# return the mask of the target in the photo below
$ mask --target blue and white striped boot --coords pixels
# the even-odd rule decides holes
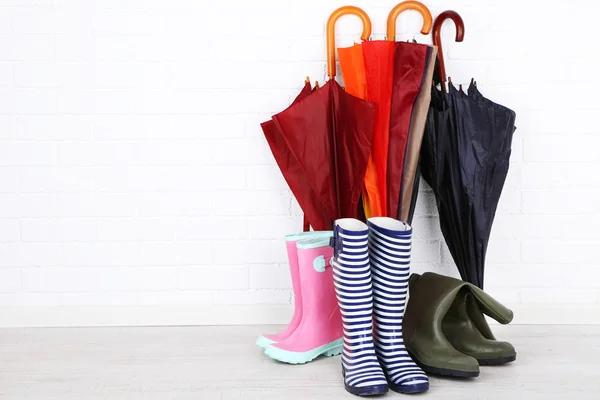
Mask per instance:
[[[375,329],[375,348],[381,365],[388,380],[389,387],[393,390],[400,393],[420,393],[428,390],[429,386],[428,378],[412,359],[404,345],[402,330],[402,323],[407,299],[412,236],[412,228],[406,223],[387,217],[369,218],[367,222],[369,229],[369,253],[372,276],[374,303]]]
[[[368,226],[362,222],[354,219],[340,219],[335,222],[334,233],[331,244],[334,249],[333,268],[336,293],[342,317],[344,334],[344,345],[342,355],[342,369],[346,390],[353,394],[361,396],[379,395],[388,392],[387,382],[378,360],[373,343],[373,296],[368,251]]]

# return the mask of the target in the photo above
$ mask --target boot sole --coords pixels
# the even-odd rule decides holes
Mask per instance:
[[[263,336],[259,336],[256,342],[256,345],[261,348],[264,349],[270,345],[278,343],[274,341],[267,338]]]
[[[429,383],[423,383],[415,385],[405,385],[403,388],[402,386],[393,384],[391,381],[388,381],[388,385],[391,390],[398,393],[403,394],[413,394],[422,393],[428,391],[429,387]]]
[[[380,385],[368,387],[355,388],[345,385],[346,390],[350,393],[354,395],[365,397],[370,396],[374,396],[386,394],[389,390],[387,385]]]
[[[415,362],[425,373],[434,375],[445,376],[460,378],[471,378],[478,377],[481,371],[470,371],[458,370],[443,368],[429,366],[422,363],[410,352],[408,353]]]
[[[344,384],[346,390],[350,393],[354,395],[365,397],[370,396],[376,396],[386,394],[389,390],[389,385],[378,385],[366,387],[353,387],[349,386],[345,383]],[[342,366],[342,374],[345,382],[345,369]]]
[[[488,359],[479,359],[477,360],[480,366],[492,366],[501,365],[512,362],[516,360],[516,354],[511,356]]]
[[[389,388],[393,391],[402,394],[413,394],[425,392],[429,389],[429,382],[412,385],[398,385],[394,384],[392,380],[391,380],[388,375],[384,370],[384,375],[388,383]]]
[[[342,338],[309,351],[301,352],[296,352],[285,350],[272,346],[267,347],[264,353],[271,358],[284,363],[293,364],[303,364],[309,362],[322,355],[327,357],[339,355],[343,349],[343,338]]]

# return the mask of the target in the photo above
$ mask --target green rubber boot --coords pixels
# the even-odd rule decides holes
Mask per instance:
[[[509,323],[512,319],[512,312],[483,291],[467,282],[433,273],[426,273],[422,275],[414,274],[410,277],[410,295],[403,323],[403,330],[406,347],[416,361],[426,373],[458,377],[475,377],[479,375],[479,363],[477,359],[456,349],[446,336],[442,327],[444,318],[452,308],[457,297],[462,298],[467,293],[471,293],[481,306],[483,312],[502,323]],[[454,308],[450,315],[457,314]]]
[[[454,302],[448,311],[442,322],[442,329],[446,337],[455,349],[476,359],[480,365],[499,365],[514,361],[516,358],[516,352],[514,348],[510,343],[496,340],[479,306],[478,301],[470,291],[463,289],[456,298]]]

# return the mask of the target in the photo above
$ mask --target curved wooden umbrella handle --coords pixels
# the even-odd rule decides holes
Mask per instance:
[[[409,0],[398,4],[393,8],[388,16],[387,25],[387,41],[395,41],[396,31],[396,22],[399,15],[406,10],[416,10],[423,16],[423,24],[420,32],[425,35],[430,33],[432,28],[433,18],[429,9],[419,1]]]
[[[441,13],[436,19],[433,26],[433,44],[438,47],[439,69],[439,73],[442,87],[446,92],[446,82],[447,78],[446,73],[441,38],[441,29],[445,20],[450,19],[453,21],[456,27],[456,31],[455,42],[462,42],[464,38],[464,23],[460,15],[456,11],[448,10]]]
[[[368,40],[371,35],[372,27],[371,21],[366,12],[359,8],[354,6],[343,6],[334,11],[329,18],[327,24],[327,61],[328,75],[330,79],[334,79],[336,74],[335,53],[336,49],[335,44],[335,26],[338,19],[345,15],[356,15],[361,19],[363,26],[363,31],[360,38],[364,41]]]

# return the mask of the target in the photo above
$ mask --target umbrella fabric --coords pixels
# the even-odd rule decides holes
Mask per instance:
[[[429,90],[421,99],[421,103],[415,108],[416,102],[424,84],[430,82],[431,72],[427,68],[432,50],[431,46],[400,42],[386,41],[370,41],[345,49],[337,49],[347,91],[377,104],[372,150],[367,168],[363,193],[364,212],[367,217],[388,215],[396,218],[399,214],[400,200],[403,177],[404,158],[407,151],[409,134],[410,129],[415,130],[414,144],[411,148],[417,155],[413,161],[411,157],[411,166],[417,165],[421,134],[411,123],[417,111],[420,123],[420,132],[422,132],[428,104]],[[360,64],[361,59],[364,63],[364,73]],[[412,175],[414,180],[415,171]]]
[[[283,135],[273,120],[270,120],[261,124],[262,129],[276,162],[305,215],[305,222],[304,231],[309,230],[307,225],[311,224],[314,230],[327,230],[331,228],[332,222],[321,205],[317,196],[306,177],[299,164],[289,149]],[[291,105],[295,104],[312,93],[310,82],[306,82],[304,87]]]
[[[485,257],[495,213],[509,167],[509,159],[516,115],[512,110],[484,98],[472,81],[467,95],[450,84],[449,93],[444,93],[434,88],[421,152],[421,170],[424,178],[432,188],[436,197],[442,233],[463,280],[482,288],[484,284]]]
[[[420,91],[414,104],[410,125],[409,136],[403,171],[402,183],[398,208],[397,218],[410,224],[412,223],[416,199],[416,193],[412,193],[414,189],[418,190],[419,173],[418,168],[420,151],[431,98],[431,88],[437,52],[437,46],[428,47],[425,63],[425,68],[422,79]]]
[[[338,48],[338,58],[342,72],[345,90],[350,94],[361,99],[366,99],[367,86],[366,75],[362,46],[358,43],[353,46],[344,48]]]
[[[387,216],[387,206],[386,202],[387,184],[386,178],[387,172],[388,147],[390,120],[390,108],[392,96],[392,86],[394,78],[394,61],[395,49],[394,42],[386,41],[369,41],[362,44],[367,87],[366,96],[367,100],[377,105],[374,124],[373,143],[370,159],[366,172],[364,185],[365,213],[367,217]]]
[[[387,215],[397,218],[402,181],[402,177],[414,105],[421,88],[426,67],[427,56],[430,46],[413,43],[399,42],[391,42],[395,47],[395,54],[393,88],[393,96],[391,100],[390,111],[389,134],[387,166]]]
[[[327,84],[282,112],[273,116],[273,120],[282,134],[293,156],[297,160],[311,187],[330,220],[349,217],[354,218],[358,215],[357,207],[372,142],[375,113],[375,105],[349,94],[334,80],[330,79]]]
[[[338,56],[343,77],[346,91],[351,94],[362,99],[367,99],[367,81],[363,49],[362,44],[355,44],[354,46],[345,48],[338,48]],[[362,193],[362,207],[358,207],[361,214],[358,219],[365,220],[376,213],[380,213],[381,208],[377,186],[376,170],[374,162],[373,153],[371,152],[368,161],[365,177],[365,183]]]
[[[361,99],[367,99],[367,83],[363,51],[360,43],[353,46],[344,48],[338,48],[338,57],[344,81],[344,89],[350,94]],[[374,202],[378,203],[378,198],[376,186],[371,185],[368,190],[366,185],[362,193],[362,201],[358,208],[359,214],[357,218],[365,222],[368,215],[373,215],[371,203]],[[374,171],[374,161],[371,153],[367,166],[367,171]]]
[[[416,205],[418,198],[420,183],[420,179],[415,178],[413,187],[412,192],[412,196],[411,203],[409,211],[409,220],[412,222]],[[441,80],[439,72],[439,59],[440,49],[438,46],[438,56],[435,60],[434,72],[432,81],[434,86],[437,86],[441,84]],[[424,153],[422,150],[419,155],[419,159],[416,176],[423,176],[428,172],[422,170],[422,166],[423,162],[422,160]],[[431,111],[431,106],[428,111],[426,119],[426,125],[430,123]],[[430,88],[430,106],[432,101],[433,93],[437,93]],[[427,140],[427,136],[423,136],[423,141]]]
[[[366,217],[379,216],[385,215],[385,183],[389,121],[389,111],[393,76],[394,50],[393,43],[385,41],[370,41],[348,48],[338,48],[338,54],[346,89],[350,93],[356,94],[360,98],[366,99],[376,104],[375,127],[373,141],[373,146],[366,171],[363,192],[363,205]]]

